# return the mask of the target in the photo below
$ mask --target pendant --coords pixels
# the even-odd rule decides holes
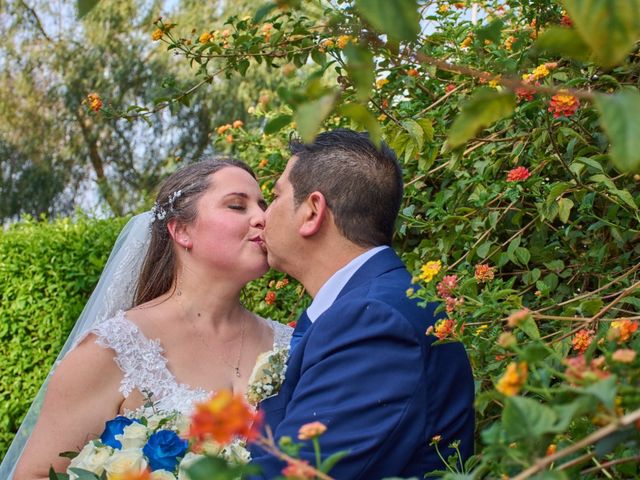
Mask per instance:
[[[239,367],[236,367],[235,369],[235,373],[236,377],[240,377],[241,376],[240,372]]]

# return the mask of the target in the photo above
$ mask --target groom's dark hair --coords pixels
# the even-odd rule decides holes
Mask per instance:
[[[337,129],[319,134],[312,144],[305,144],[298,140],[290,141],[290,152],[298,158],[288,175],[294,191],[294,202],[296,209],[314,190],[322,193],[335,219],[336,226],[343,236],[359,246],[367,247],[391,244],[395,224],[403,194],[402,172],[395,154],[383,141],[378,149],[366,133],[343,129]]]

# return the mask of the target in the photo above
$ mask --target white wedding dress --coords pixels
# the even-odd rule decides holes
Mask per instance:
[[[112,349],[116,354],[115,361],[124,374],[119,389],[126,399],[135,390],[150,393],[156,412],[171,412],[176,411],[186,414],[190,413],[194,403],[207,399],[213,392],[179,383],[167,366],[167,361],[163,354],[163,348],[158,339],[148,339],[135,324],[126,318],[124,311],[120,310],[113,317],[102,322],[86,332],[96,334],[96,343],[103,347]],[[283,348],[289,345],[292,328],[269,319],[274,332],[273,348]]]

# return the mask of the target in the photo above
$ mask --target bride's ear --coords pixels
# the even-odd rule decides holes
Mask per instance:
[[[302,208],[302,223],[299,228],[299,234],[304,237],[308,237],[316,234],[321,228],[329,212],[325,197],[321,192],[313,191],[307,198],[298,208]]]
[[[168,231],[173,240],[181,247],[186,249],[190,249],[194,246],[190,236],[186,225],[174,218],[168,221],[167,226]]]

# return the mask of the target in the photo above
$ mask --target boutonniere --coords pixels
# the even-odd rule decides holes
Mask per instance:
[[[247,399],[250,404],[256,406],[262,401],[273,396],[277,395],[284,381],[287,366],[286,364],[289,353],[289,347],[284,347],[265,352],[259,355],[248,383],[247,395]]]

